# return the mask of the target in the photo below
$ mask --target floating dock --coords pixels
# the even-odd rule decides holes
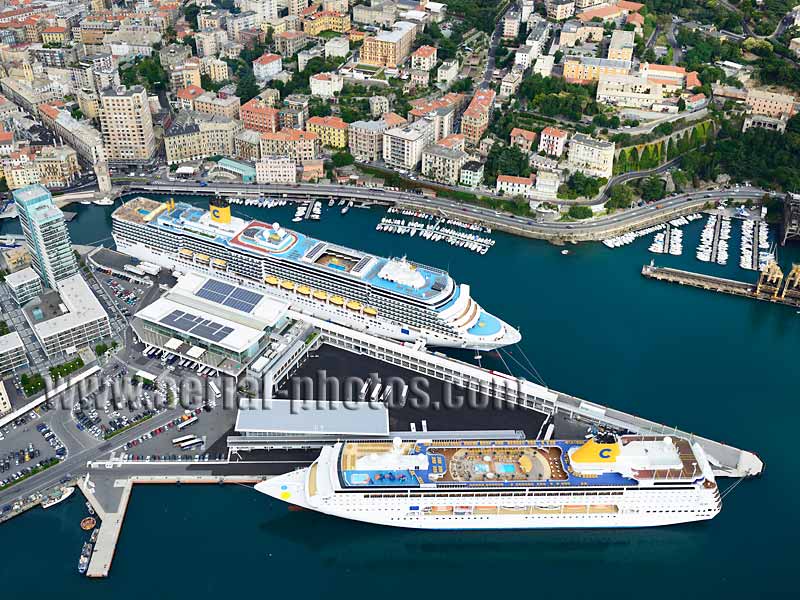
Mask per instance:
[[[647,278],[679,284],[716,292],[770,302],[800,308],[800,298],[793,292],[791,280],[787,278],[787,284],[782,288],[779,280],[776,284],[768,280],[767,272],[762,273],[758,283],[756,284],[712,276],[704,274],[657,266],[651,264],[643,266],[642,275]]]

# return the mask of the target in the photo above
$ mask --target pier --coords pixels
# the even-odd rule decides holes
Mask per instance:
[[[676,269],[656,266],[652,264],[643,266],[642,275],[647,278],[674,283],[711,291],[770,302],[800,308],[800,296],[796,295],[799,288],[796,274],[793,279],[788,276],[783,286],[783,274],[774,262],[774,268],[769,268],[760,276],[758,284],[744,282]],[[800,274],[800,269],[796,264],[792,272]]]
[[[759,244],[761,240],[760,235],[760,231],[759,222],[756,222],[753,228],[753,237],[751,255],[751,267],[753,271],[758,271],[759,267]]]
[[[122,478],[101,473],[96,476],[99,486],[90,480],[89,474],[79,479],[77,484],[101,522],[98,537],[85,576],[92,578],[103,578],[108,576],[121,531],[130,497],[134,484],[216,484],[227,483],[254,484],[266,478],[265,476],[253,477],[254,476],[172,475],[131,476]],[[103,467],[107,469],[113,466],[113,463],[100,462],[93,465],[97,468]]]
[[[710,262],[714,263],[718,262],[718,256],[720,237],[721,230],[722,224],[722,216],[719,216],[716,221],[714,230],[713,234],[711,250]]]

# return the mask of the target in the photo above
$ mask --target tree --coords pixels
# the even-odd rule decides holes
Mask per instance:
[[[653,201],[662,199],[665,194],[665,184],[658,176],[652,176],[642,181],[640,185],[641,194],[643,199],[647,201]]]
[[[624,209],[629,207],[635,196],[634,191],[628,184],[621,184],[613,187],[610,193],[608,202],[606,203],[606,207],[610,209]]]
[[[331,159],[334,167],[339,168],[353,164],[355,161],[354,157],[347,151],[342,151],[333,155]]]
[[[568,215],[569,217],[575,219],[584,219],[591,218],[593,215],[592,209],[586,206],[572,206],[569,208]]]
[[[239,79],[236,89],[236,95],[240,97],[242,104],[250,100],[259,94],[260,90],[256,82],[254,75],[248,74]]]

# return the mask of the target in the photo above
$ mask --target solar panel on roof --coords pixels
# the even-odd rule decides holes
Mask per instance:
[[[216,280],[208,280],[196,293],[197,296],[244,312],[251,312],[257,303],[263,298],[262,294]]]
[[[231,293],[230,297],[239,300],[255,305],[260,301],[263,296],[256,292],[241,288],[235,288]]]

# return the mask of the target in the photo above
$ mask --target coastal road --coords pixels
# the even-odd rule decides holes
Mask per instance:
[[[434,198],[381,188],[370,188],[324,184],[264,185],[222,184],[216,183],[203,186],[189,182],[154,182],[150,184],[136,186],[130,190],[166,194],[219,194],[231,196],[249,194],[262,194],[266,196],[305,199],[312,197],[324,200],[331,198],[342,198],[365,202],[377,202],[394,205],[400,204],[424,211],[440,211],[451,217],[482,222],[513,234],[543,239],[564,239],[576,241],[604,240],[608,233],[627,227],[635,227],[639,224],[663,217],[666,221],[678,210],[695,208],[705,203],[727,198],[742,200],[761,198],[767,192],[759,188],[749,187],[727,190],[716,190],[675,195],[658,203],[615,213],[606,217],[576,222],[538,222],[526,217],[522,217],[445,198]]]

